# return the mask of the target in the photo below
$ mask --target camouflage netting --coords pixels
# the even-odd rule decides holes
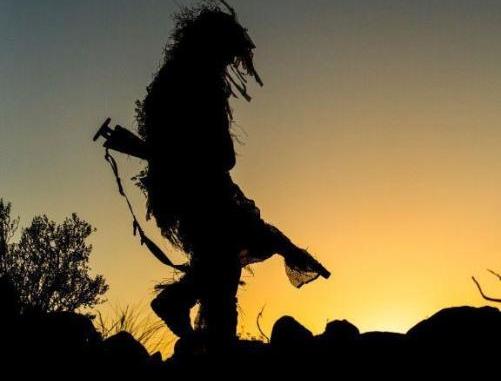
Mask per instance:
[[[315,280],[322,275],[320,271],[315,269],[316,266],[312,263],[306,263],[306,261],[302,261],[302,263],[295,263],[292,261],[285,258],[285,265],[286,273],[291,284],[295,286],[296,288],[300,288],[304,285],[309,283]],[[316,262],[311,256],[310,258],[312,261]]]

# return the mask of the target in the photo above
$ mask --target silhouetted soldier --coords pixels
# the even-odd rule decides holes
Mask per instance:
[[[236,163],[231,129],[232,113],[229,103],[230,96],[239,94],[250,101],[246,88],[246,76],[252,77],[262,86],[261,80],[253,66],[253,52],[255,46],[247,32],[238,22],[234,10],[222,1],[229,13],[212,1],[199,7],[185,10],[176,16],[176,28],[165,51],[165,61],[149,87],[146,98],[137,105],[140,140],[120,127],[113,131],[106,127],[101,132],[108,140],[105,146],[149,160],[148,166],[139,177],[140,185],[147,195],[148,215],[153,215],[163,235],[189,256],[189,267],[178,282],[160,286],[161,291],[152,303],[152,307],[174,333],[181,338],[191,338],[194,333],[190,320],[189,310],[199,301],[201,306],[197,326],[209,345],[209,350],[217,351],[229,347],[236,337],[237,315],[236,297],[242,267],[265,260],[277,252],[285,258],[287,274],[292,283],[298,288],[320,276],[327,278],[330,273],[304,250],[297,247],[277,229],[261,220],[259,210],[232,181],[229,173]]]

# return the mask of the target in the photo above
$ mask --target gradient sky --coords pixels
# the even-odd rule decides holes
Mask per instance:
[[[256,65],[265,83],[265,88],[252,87],[253,102],[233,101],[237,123],[235,130],[245,143],[237,147],[239,155],[234,178],[261,209],[264,217],[287,233],[297,244],[309,248],[334,274],[328,281],[319,280],[299,291],[289,285],[279,258],[254,267],[255,277],[245,276],[249,284],[240,291],[243,331],[255,333],[255,318],[262,306],[266,305],[263,326],[268,333],[277,317],[290,313],[315,332],[321,332],[329,319],[349,319],[363,330],[405,331],[421,319],[448,305],[483,305],[469,277],[475,273],[492,293],[501,294],[500,285],[485,272],[485,268],[501,269],[501,103],[501,1],[256,0],[232,0],[243,24],[247,26],[257,45]],[[145,89],[157,68],[172,25],[169,15],[177,8],[174,0],[89,0],[84,2],[19,0],[0,0],[0,196],[10,200],[26,225],[34,214],[45,213],[58,221],[75,211],[99,229],[93,236],[93,270],[104,274],[112,287],[107,297],[114,305],[150,301],[154,283],[169,276],[169,271],[142,249],[132,235],[130,218],[123,200],[119,196],[101,147],[90,140],[94,132],[106,117],[134,129],[134,100],[144,97]],[[133,158],[119,160],[124,178],[133,176],[142,165]],[[144,199],[130,182],[126,184],[139,214],[144,215]],[[152,236],[162,243],[153,223],[145,225]]]

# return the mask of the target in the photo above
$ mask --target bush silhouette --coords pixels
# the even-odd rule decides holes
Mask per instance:
[[[51,220],[45,215],[34,217],[30,225],[26,228],[22,229],[19,241],[15,243],[9,243],[16,230],[18,219],[11,218],[11,204],[0,200],[0,277],[6,278],[17,291],[22,310],[28,310],[38,313],[63,312],[68,311],[72,312],[78,309],[91,307],[102,302],[101,296],[107,291],[108,287],[103,276],[99,275],[93,277],[89,274],[90,270],[88,262],[93,247],[87,244],[86,240],[95,229],[91,225],[74,214],[65,219],[63,223],[59,224]]]

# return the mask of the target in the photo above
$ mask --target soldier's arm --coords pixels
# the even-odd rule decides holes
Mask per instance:
[[[296,245],[276,227],[265,222],[263,228],[264,230],[264,238],[269,250],[274,252],[284,257],[286,263],[293,264],[298,267],[304,267],[304,271],[312,271],[316,272],[321,276],[327,279],[332,274],[322,265],[306,250],[301,248]]]

